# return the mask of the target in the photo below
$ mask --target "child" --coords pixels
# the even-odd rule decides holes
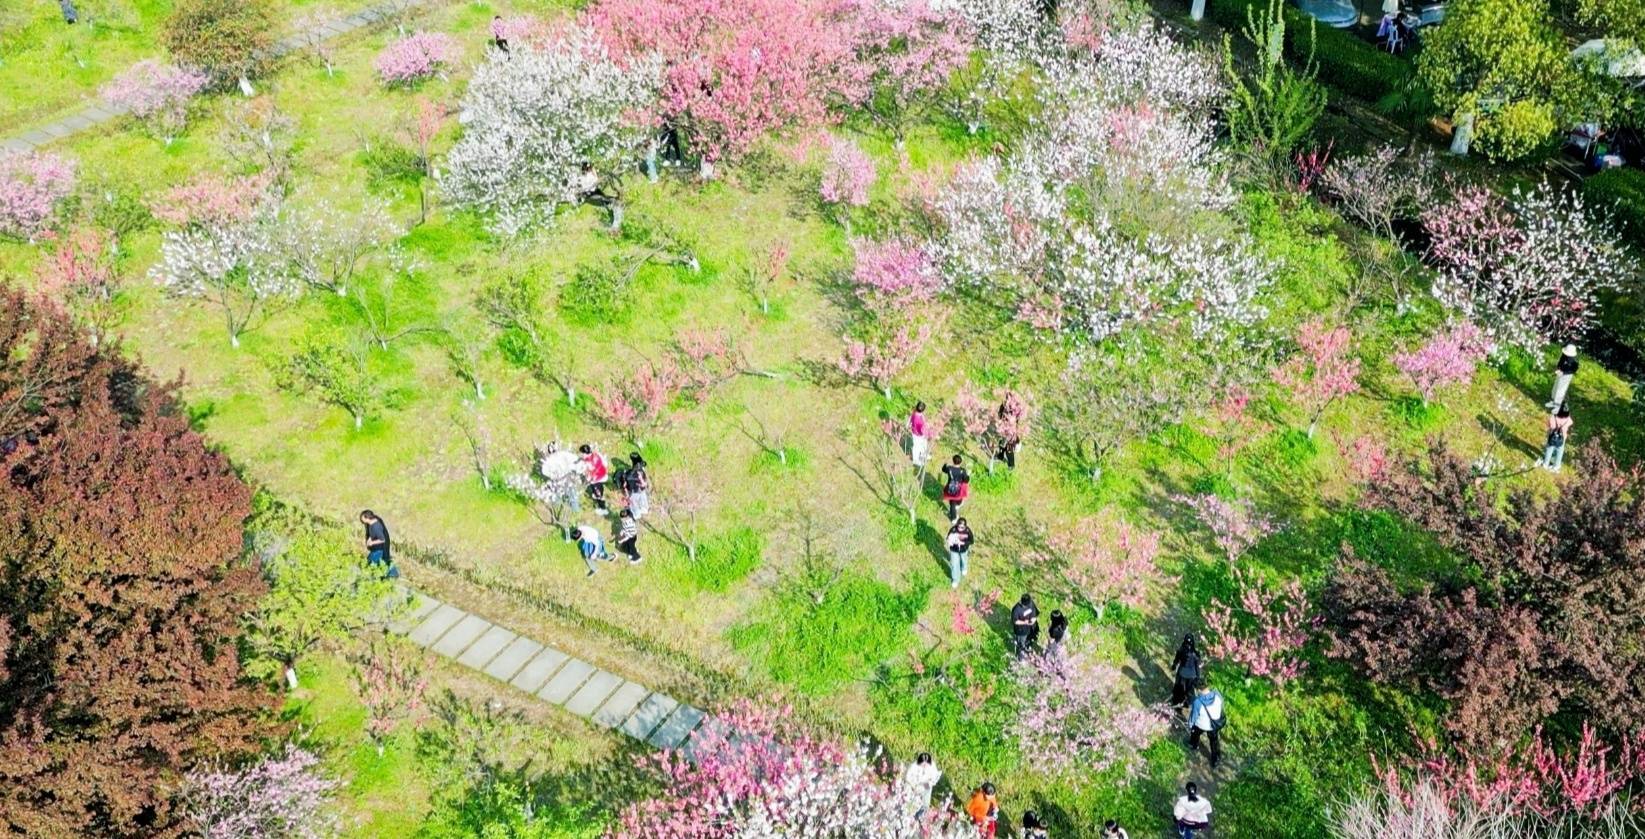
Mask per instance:
[[[642,558],[637,548],[637,540],[639,532],[637,522],[632,509],[626,509],[621,512],[619,519],[619,527],[617,535],[617,546],[620,552],[628,556],[631,565],[636,565],[641,562]]]

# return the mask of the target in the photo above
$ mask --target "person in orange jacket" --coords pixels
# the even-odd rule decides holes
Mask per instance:
[[[979,829],[980,835],[986,839],[993,839],[996,833],[999,814],[997,797],[992,783],[985,783],[974,791],[966,807],[967,813]]]

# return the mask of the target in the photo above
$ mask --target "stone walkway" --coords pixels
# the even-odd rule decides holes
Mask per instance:
[[[462,609],[415,592],[416,604],[406,615],[388,625],[390,629],[426,649],[568,711],[601,728],[613,729],[658,748],[679,748],[706,717],[704,711],[602,669],[558,649],[523,636]]]
[[[0,139],[0,153],[31,150],[115,120],[125,115],[126,109],[105,103],[99,99],[68,116],[13,137]],[[277,58],[299,50],[318,35],[324,42],[363,28],[407,7],[404,2],[389,2],[371,7],[338,20],[319,24],[301,32],[291,34],[275,43],[270,50],[271,56]],[[423,5],[430,0],[413,0],[413,5]]]

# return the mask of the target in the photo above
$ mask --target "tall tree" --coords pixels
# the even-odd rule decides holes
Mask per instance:
[[[254,569],[241,562],[241,524],[249,512],[250,493],[222,456],[209,451],[178,411],[168,390],[149,383],[112,348],[89,351],[65,316],[20,299],[18,291],[0,296],[0,395],[33,390],[43,396],[22,399],[0,451],[0,743],[0,832],[35,837],[167,837],[181,834],[176,796],[184,771],[203,759],[236,757],[256,747],[272,697],[243,679],[237,654],[241,618],[252,610],[263,588]]]

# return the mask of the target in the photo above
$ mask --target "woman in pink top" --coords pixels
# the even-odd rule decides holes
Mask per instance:
[[[1568,403],[1562,402],[1555,414],[1549,417],[1545,450],[1541,463],[1545,468],[1555,472],[1560,471],[1568,436],[1573,423],[1570,414]]]
[[[910,454],[914,465],[919,469],[923,470],[928,460],[930,450],[924,413],[926,407],[922,400],[917,402],[909,419],[909,427],[911,434]]]

